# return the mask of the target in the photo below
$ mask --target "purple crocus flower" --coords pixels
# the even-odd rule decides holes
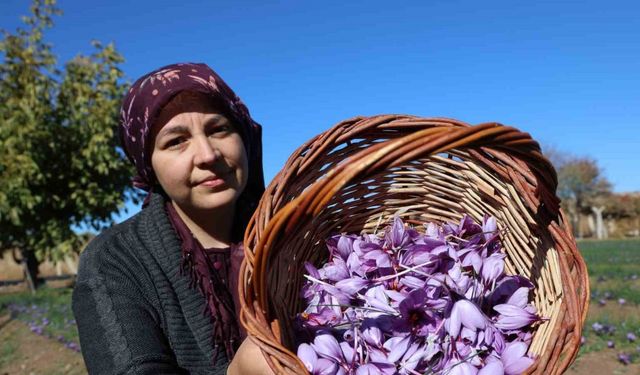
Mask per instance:
[[[618,361],[619,361],[625,365],[629,365],[631,363],[631,359],[629,354],[623,353],[619,353],[617,359],[618,357]]]
[[[474,366],[464,360],[460,360],[459,362],[451,362],[447,365],[451,367],[447,374],[452,375],[478,375],[478,369]]]
[[[399,362],[399,372],[401,375],[408,374],[415,375],[415,370],[418,365],[426,353],[425,346],[421,345],[415,341],[407,350]]]
[[[363,258],[368,261],[372,267],[379,268],[386,268],[392,266],[392,261],[390,255],[386,251],[382,250],[373,250],[366,253]]]
[[[503,333],[489,322],[485,330],[479,334],[478,343],[493,347],[499,353],[503,351],[506,346],[506,341]]]
[[[515,276],[505,276],[498,282],[494,290],[486,297],[486,303],[491,307],[495,305],[504,303],[520,288],[525,287],[533,290],[533,284],[529,280],[522,276],[517,275]]]
[[[389,339],[385,342],[383,346],[388,352],[387,360],[392,363],[397,361],[404,356],[411,343],[411,336],[406,336],[404,337],[393,337]]]
[[[483,259],[477,251],[472,250],[467,252],[464,256],[461,257],[462,261],[462,266],[467,267],[472,267],[476,273],[480,273],[480,271],[483,265]]]
[[[399,216],[395,216],[391,228],[387,232],[385,238],[385,242],[390,248],[395,249],[400,249],[407,245],[410,240],[410,237],[406,230],[402,221]]]
[[[508,298],[506,304],[513,305],[519,307],[523,309],[527,306],[529,298],[529,288],[525,287],[521,287],[516,290],[512,295],[512,296]]]
[[[308,327],[320,327],[325,326],[329,324],[336,323],[340,322],[342,314],[338,314],[330,307],[323,307],[318,310],[318,312],[314,312],[306,313],[302,314],[303,324]]]
[[[482,229],[483,234],[485,242],[487,243],[495,240],[498,235],[497,229],[497,222],[494,216],[490,216],[485,214],[483,218]]]
[[[455,291],[461,295],[465,295],[467,291],[471,285],[473,281],[467,274],[462,272],[462,268],[460,263],[456,263],[447,273],[447,277],[445,278],[447,286]]]
[[[614,348],[615,346],[615,345],[614,341],[609,340],[608,342],[607,340],[607,347],[610,348]]]
[[[504,331],[520,329],[533,323],[540,320],[537,314],[528,307],[524,308],[509,304],[501,304],[493,307],[493,309],[499,313],[495,326]]]
[[[611,335],[615,333],[616,331],[616,327],[613,325],[604,325],[604,329],[603,327],[604,332]]]
[[[365,301],[367,305],[376,309],[379,310],[379,313],[368,314],[372,317],[378,316],[381,314],[395,314],[399,313],[390,305],[389,298],[383,286],[376,286],[366,291],[362,297]]]
[[[598,322],[596,322],[592,324],[591,327],[595,333],[601,333],[604,328],[604,326]]]
[[[450,317],[445,321],[445,327],[450,335],[453,337],[458,337],[462,327],[466,327],[472,329],[484,329],[487,324],[487,319],[474,303],[463,299],[454,303],[452,308]]]
[[[504,366],[501,360],[496,359],[493,357],[488,357],[494,360],[487,361],[487,362],[483,368],[478,371],[477,375],[504,375]]]
[[[350,278],[344,279],[335,283],[335,287],[342,292],[348,295],[348,296],[352,296],[364,288],[371,284],[371,281],[358,277],[354,277]]]
[[[626,336],[627,340],[630,342],[635,342],[637,338],[635,334],[631,332],[628,332]]]
[[[527,345],[521,342],[513,342],[508,344],[501,354],[501,358],[504,368],[505,375],[515,375],[520,374],[533,364],[534,360],[526,355]]]
[[[525,355],[533,334],[525,328],[540,319],[528,298],[533,284],[523,276],[504,276],[504,255],[501,251],[495,219],[485,216],[481,226],[465,215],[458,224],[446,224],[440,227],[432,223],[426,225],[426,236],[404,225],[399,217],[395,217],[392,225],[384,230],[384,235],[339,235],[326,241],[330,252],[329,260],[320,270],[308,264],[303,296],[309,305],[298,319],[315,338],[313,343],[299,347],[299,355],[311,373],[358,374],[419,374],[427,372],[454,374],[477,374],[486,375],[512,373],[525,369],[533,360]]]
[[[322,268],[325,278],[331,281],[339,281],[350,277],[349,270],[346,263],[342,258],[338,257],[334,257],[332,262],[326,265]]]
[[[361,333],[361,337],[364,339],[367,344],[372,346],[378,348],[382,347],[383,343],[383,332],[378,327],[374,325],[370,325],[362,329]]]
[[[408,288],[415,290],[424,288],[426,283],[423,279],[413,276],[408,275],[410,276],[404,276],[400,278],[400,284]]]
[[[319,358],[317,354],[310,344],[301,344],[298,348],[297,355],[301,360],[309,372],[313,375],[326,375],[335,374],[338,368],[337,363],[325,358]]]
[[[618,301],[619,305],[622,305],[626,304],[626,300],[623,298],[619,298]]]
[[[426,336],[435,330],[434,319],[427,309],[424,308],[428,295],[423,289],[418,289],[409,293],[405,299],[399,304],[400,319],[396,326],[396,330],[402,332],[410,332],[418,336]]]
[[[314,341],[311,345],[312,348],[319,357],[325,358],[330,360],[339,364],[345,363],[345,359],[340,345],[333,335],[326,333],[321,333],[315,337]]]
[[[475,234],[482,233],[482,227],[476,223],[474,221],[471,217],[465,214],[461,220],[458,226],[457,231],[457,236],[467,238]]]
[[[483,261],[481,273],[482,279],[485,284],[489,285],[495,282],[504,272],[504,259],[506,255],[500,253],[496,253],[491,255]]]
[[[358,367],[355,374],[358,375],[377,375],[381,374],[380,369],[376,366],[374,364],[368,363]]]

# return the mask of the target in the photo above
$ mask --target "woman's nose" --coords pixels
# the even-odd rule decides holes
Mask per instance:
[[[220,157],[220,153],[218,149],[211,142],[208,137],[198,137],[196,144],[196,148],[194,158],[194,164],[200,166],[208,166],[212,164]]]

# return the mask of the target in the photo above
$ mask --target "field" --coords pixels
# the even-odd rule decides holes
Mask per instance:
[[[584,342],[577,360],[567,374],[640,374],[640,240],[608,240],[604,241],[581,241],[578,245],[586,261],[589,270],[592,295],[588,319],[583,330]],[[86,373],[79,352],[76,325],[70,310],[71,289],[41,289],[35,297],[28,293],[0,295],[0,374],[81,374]]]
[[[42,288],[35,297],[29,293],[10,294],[0,296],[0,374],[82,374],[86,373],[79,350],[77,330],[70,306],[71,289],[52,289]]]
[[[590,277],[591,295],[591,302],[588,317],[583,330],[584,342],[577,360],[570,374],[640,374],[640,240],[606,240],[604,241],[580,241],[578,245],[586,261]],[[630,362],[629,366],[624,364]]]

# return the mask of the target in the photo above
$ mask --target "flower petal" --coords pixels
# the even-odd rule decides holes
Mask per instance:
[[[477,375],[478,371],[478,369],[472,365],[467,362],[464,362],[464,360],[459,361],[461,362],[451,364],[451,367],[449,372],[446,373],[449,375]]]
[[[313,372],[315,368],[316,363],[318,359],[318,357],[315,351],[309,344],[304,343],[298,346],[297,355],[303,363],[309,372]]]
[[[497,360],[495,361],[489,362],[481,369],[480,370],[477,375],[504,375],[504,367],[501,361]]]
[[[312,345],[313,349],[315,350],[318,355],[332,360],[337,362],[341,362],[343,360],[342,355],[342,351],[338,342],[332,335],[328,334],[321,334],[316,336]]]
[[[336,248],[337,252],[343,260],[346,260],[348,257],[353,251],[353,240],[347,236],[342,235],[338,240]]]
[[[393,363],[397,361],[404,355],[408,348],[410,344],[410,335],[405,337],[393,337],[385,342],[384,347],[390,351],[388,355],[388,361]]]
[[[521,357],[515,361],[510,363],[504,367],[504,373],[507,375],[517,375],[521,374],[534,363],[533,359],[526,357]]]
[[[506,304],[501,304],[493,307],[494,310],[500,313],[495,324],[496,327],[503,330],[513,330],[521,328],[531,324],[540,318],[536,315],[517,306]]]
[[[341,280],[335,283],[335,287],[350,296],[351,296],[370,284],[369,280],[364,279],[357,277],[353,277],[355,278],[350,278]]]
[[[525,287],[520,287],[522,288],[517,289],[512,296],[508,299],[506,303],[509,304],[517,306],[524,309],[526,306],[528,302],[529,292],[529,288]]]
[[[312,373],[314,375],[331,375],[336,374],[339,365],[335,362],[325,358],[320,358],[317,362],[316,367]]]
[[[308,274],[314,278],[319,279],[321,278],[321,276],[318,270],[314,265],[309,262],[305,262],[304,264],[305,268],[306,269]]]
[[[458,309],[458,313],[460,317],[462,324],[466,327],[473,329],[484,329],[486,326],[487,320],[483,314],[475,304],[467,300],[460,300],[454,304],[453,309]]]

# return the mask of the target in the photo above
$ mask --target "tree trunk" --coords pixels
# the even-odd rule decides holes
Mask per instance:
[[[568,208],[569,218],[571,222],[572,229],[573,235],[577,238],[579,238],[579,214],[577,210],[576,206],[574,203],[570,203],[567,207]]]
[[[21,261],[26,279],[30,289],[33,294],[35,294],[38,287],[42,284],[42,280],[38,276],[39,272],[38,269],[39,263],[36,257],[34,252],[30,251],[22,251],[22,257]]]
[[[596,238],[599,239],[604,239],[605,237],[605,230],[603,222],[602,213],[604,211],[605,207],[596,207],[592,206],[591,209],[595,217],[595,230]]]

